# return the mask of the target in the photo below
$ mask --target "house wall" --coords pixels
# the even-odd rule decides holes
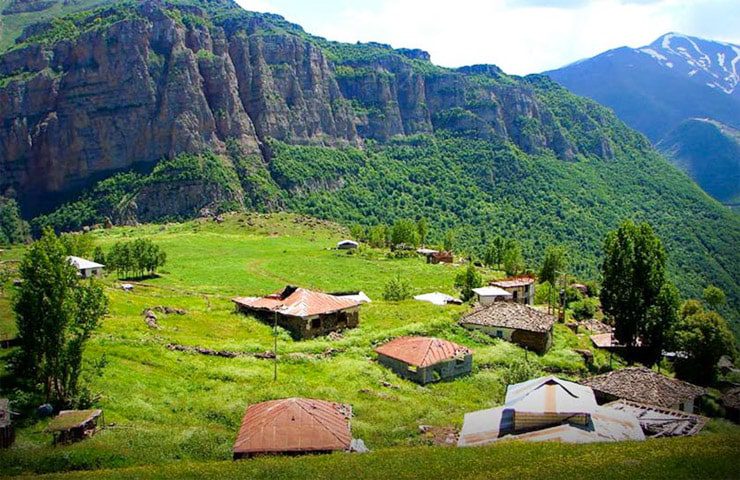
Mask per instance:
[[[535,290],[534,283],[524,286],[518,287],[514,287],[502,288],[511,293],[515,297],[510,300],[519,303],[529,305],[534,305],[534,294]]]
[[[296,340],[307,339],[325,335],[333,331],[337,331],[350,328],[356,328],[359,324],[359,307],[324,315],[318,315],[310,317],[301,317],[289,316],[277,314],[277,325],[289,332],[292,338]],[[272,326],[274,321],[274,313],[269,311],[255,310],[237,304],[236,309],[241,313],[254,316],[262,322]]]
[[[499,327],[470,324],[463,324],[464,327],[473,330],[479,330],[495,338],[500,338],[520,345],[538,353],[545,353],[552,345],[552,330],[543,333]]]
[[[495,302],[500,301],[507,301],[508,297],[496,296],[482,296],[478,294],[476,294],[478,301],[481,305],[489,305]]]
[[[102,275],[102,268],[91,268],[87,269],[80,269],[79,272],[81,277],[83,278],[98,277]]]
[[[413,369],[406,363],[379,353],[378,358],[378,362],[391,370],[396,374],[401,377],[423,385],[429,383],[444,380],[449,380],[464,375],[469,374],[472,370],[472,355],[466,355],[462,361],[453,360],[442,362],[428,367]]]
[[[13,443],[15,439],[15,434],[14,429],[12,424],[10,424],[0,428],[0,448],[9,448]]]

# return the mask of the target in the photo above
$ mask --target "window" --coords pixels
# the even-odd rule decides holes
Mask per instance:
[[[311,320],[311,329],[320,329],[321,327],[321,319],[319,318],[315,318]]]
[[[497,330],[496,333],[496,337],[499,338],[503,338],[503,332],[501,330]]]

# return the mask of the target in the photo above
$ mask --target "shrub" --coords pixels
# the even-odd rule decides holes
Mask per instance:
[[[577,320],[584,320],[593,318],[596,313],[598,309],[598,301],[593,298],[584,298],[584,299],[571,303],[570,307],[572,310],[573,317]]]
[[[409,283],[398,274],[387,283],[384,288],[383,299],[387,301],[401,301],[410,298],[410,294],[411,288]]]

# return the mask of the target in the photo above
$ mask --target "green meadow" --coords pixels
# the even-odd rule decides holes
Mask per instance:
[[[570,472],[581,462],[589,463],[581,472],[587,477],[597,476],[597,466],[627,462],[621,476],[634,472],[657,477],[664,472],[646,459],[653,458],[681,476],[681,452],[689,451],[706,470],[684,470],[686,474],[706,472],[725,478],[740,445],[737,427],[713,420],[706,432],[695,438],[606,446],[537,445],[512,443],[481,449],[430,447],[431,439],[419,431],[420,424],[459,429],[465,412],[502,404],[506,384],[512,379],[511,364],[526,359],[537,372],[550,372],[576,379],[590,373],[576,348],[591,348],[588,337],[556,324],[554,347],[545,356],[537,356],[511,344],[462,329],[456,323],[466,306],[437,306],[416,301],[384,302],[381,295],[386,282],[399,273],[411,283],[414,295],[436,291],[455,294],[453,284],[458,265],[427,265],[421,257],[396,259],[379,250],[364,249],[350,254],[332,248],[347,232],[334,224],[288,214],[260,215],[228,215],[221,224],[203,219],[180,224],[148,225],[92,231],[96,244],[108,249],[117,241],[148,237],[167,251],[168,261],[158,277],[135,282],[133,292],[124,292],[112,274],[103,279],[110,301],[110,313],[87,347],[86,362],[104,366],[88,380],[91,390],[101,395],[96,405],[104,409],[106,427],[91,439],[65,446],[51,446],[51,436],[43,431],[48,420],[21,422],[14,447],[0,452],[0,476],[91,470],[90,477],[162,478],[223,476],[249,478],[343,478],[350,474],[380,479],[395,471],[399,478],[412,478],[416,467],[427,463],[432,471],[451,478],[451,465],[469,465],[471,477],[486,478],[486,473],[500,471],[526,476],[541,473],[548,458]],[[302,396],[350,403],[353,409],[352,430],[375,453],[296,458],[266,458],[230,464],[231,449],[243,412],[249,403],[290,396]],[[237,295],[264,295],[289,284],[330,292],[362,289],[373,301],[361,308],[360,328],[343,332],[342,338],[294,341],[283,331],[277,332],[278,363],[252,356],[273,349],[273,328],[235,312],[230,298]],[[375,362],[373,348],[388,339],[409,333],[442,337],[470,347],[474,352],[474,371],[469,377],[422,387],[401,379]],[[15,333],[9,302],[13,291],[9,284],[0,298],[0,336]],[[148,328],[141,312],[156,305],[185,309],[185,315],[157,313],[159,329]],[[237,352],[237,358],[227,358],[170,350],[168,344]],[[596,350],[594,369],[604,368],[611,362],[607,355]],[[23,249],[2,252],[2,261],[20,258]],[[0,349],[0,368],[11,351]],[[485,272],[490,279],[500,276],[501,272]],[[0,376],[0,388],[10,379]]]

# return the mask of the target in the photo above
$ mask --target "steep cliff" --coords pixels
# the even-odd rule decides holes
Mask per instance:
[[[212,152],[226,154],[226,142],[236,144],[243,155],[258,155],[268,164],[270,152],[263,147],[267,138],[298,144],[361,145],[364,138],[386,141],[395,136],[428,133],[441,129],[510,141],[529,154],[552,149],[561,159],[571,160],[578,154],[608,156],[608,151],[580,150],[568,140],[558,121],[525,83],[515,81],[492,66],[477,66],[454,71],[435,67],[424,51],[395,50],[381,44],[344,45],[309,36],[299,28],[275,16],[248,13],[229,2],[202,2],[202,8],[195,5],[149,1],[117,3],[27,27],[14,48],[0,56],[0,194],[10,188],[19,193],[27,212],[37,212],[50,207],[48,200],[88,187],[94,181],[118,171],[151,168],[157,161],[183,153]]]

